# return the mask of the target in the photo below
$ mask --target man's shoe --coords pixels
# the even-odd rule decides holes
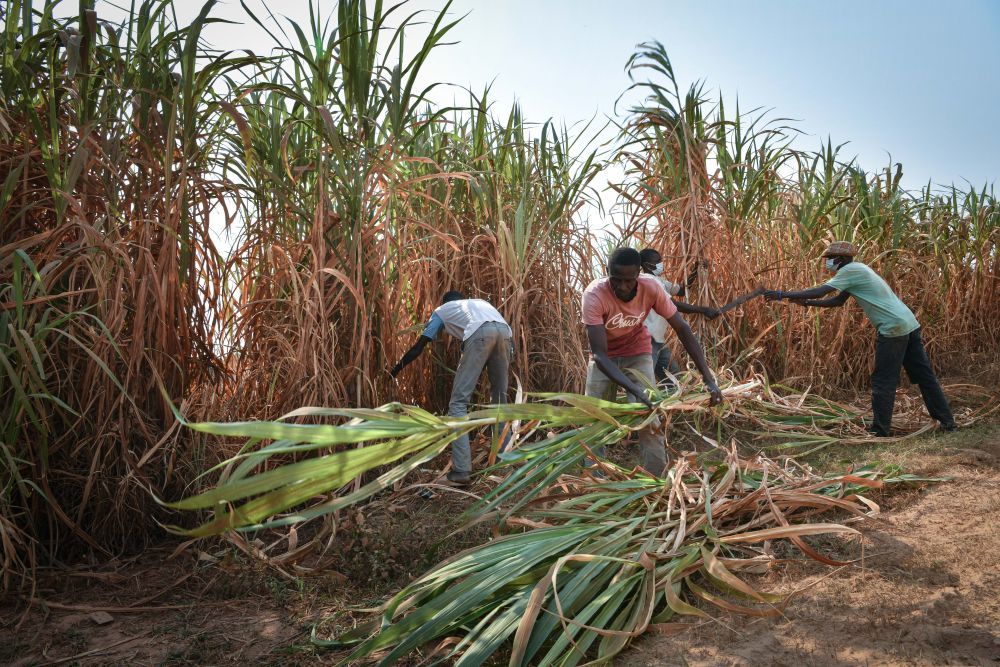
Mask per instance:
[[[875,437],[886,438],[890,437],[889,433],[878,431],[871,429],[866,429],[867,433]]]
[[[448,482],[456,486],[468,486],[471,482],[470,473],[457,471],[449,471],[446,476]]]
[[[941,429],[946,432],[954,432],[958,430],[958,425],[953,422],[949,424],[941,424]]]

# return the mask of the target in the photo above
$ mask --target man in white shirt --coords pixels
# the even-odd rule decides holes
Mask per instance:
[[[434,340],[442,328],[452,336],[462,341],[462,353],[455,375],[449,406],[449,415],[462,417],[468,414],[468,407],[484,366],[489,374],[492,404],[506,402],[509,363],[512,355],[512,330],[497,309],[483,299],[467,299],[461,292],[449,291],[442,297],[442,305],[435,309],[419,339],[390,371],[393,378],[406,366],[418,357],[428,343]],[[468,434],[463,434],[452,443],[452,471],[446,476],[450,482],[462,486],[469,484],[472,470],[471,452]]]
[[[652,340],[652,352],[655,380],[658,385],[664,384],[670,389],[673,385],[667,374],[679,372],[679,367],[671,358],[671,353],[665,342],[668,323],[653,310],[644,321]],[[685,295],[686,286],[692,283],[697,274],[693,272],[688,280],[687,285],[674,283],[662,277],[664,267],[660,253],[653,248],[645,248],[640,252],[642,272],[654,276],[671,298]],[[681,301],[674,301],[679,312],[686,314],[699,314],[714,320],[721,312],[716,308],[696,305]]]

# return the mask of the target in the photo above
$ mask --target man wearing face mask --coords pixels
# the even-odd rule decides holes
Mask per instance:
[[[956,426],[950,407],[931,366],[921,338],[921,328],[914,315],[877,273],[865,264],[855,261],[856,248],[847,241],[836,241],[830,245],[823,255],[826,268],[837,274],[823,285],[800,291],[767,290],[764,297],[770,301],[787,299],[805,306],[822,307],[840,307],[852,295],[878,331],[872,386],[873,421],[868,430],[881,438],[889,435],[896,391],[901,369],[905,368],[912,382],[918,385],[929,414],[941,423],[943,430],[954,431]],[[838,296],[821,300],[817,298],[839,290]]]
[[[668,377],[668,373],[677,373],[681,369],[672,359],[670,350],[665,343],[668,321],[652,310],[645,320],[645,325],[650,334],[654,367],[654,374],[657,384],[673,388],[673,384]],[[698,275],[694,272],[690,275],[686,285],[674,283],[662,277],[664,266],[660,253],[655,248],[645,248],[640,253],[642,273],[654,276],[670,297],[685,296],[686,287],[690,285]],[[680,313],[702,315],[712,320],[719,316],[720,311],[716,308],[691,304],[683,301],[673,301]]]

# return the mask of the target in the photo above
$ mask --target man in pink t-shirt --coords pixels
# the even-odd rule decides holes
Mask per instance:
[[[651,349],[651,338],[644,322],[651,309],[667,320],[702,375],[714,406],[722,401],[722,395],[707,364],[701,345],[665,291],[653,277],[640,274],[641,260],[639,252],[631,248],[619,248],[612,253],[608,262],[608,277],[593,281],[583,292],[582,322],[586,325],[592,357],[588,366],[586,395],[605,399],[615,385],[623,387],[633,401],[642,402],[652,409],[652,404],[645,390],[624,373],[628,370],[646,377],[651,385],[655,383]],[[648,427],[638,433],[644,468],[655,475],[661,476],[667,464],[664,442]],[[603,448],[596,448],[593,453],[603,457]]]

